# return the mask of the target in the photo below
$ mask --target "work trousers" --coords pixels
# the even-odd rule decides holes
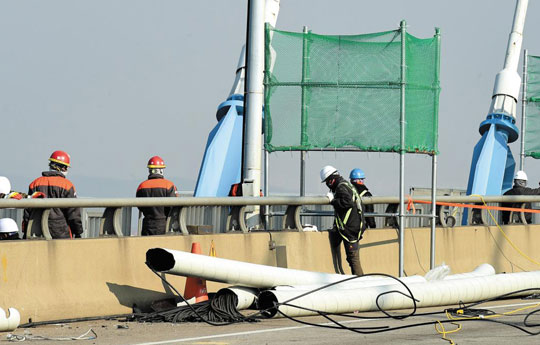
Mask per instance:
[[[157,235],[161,235],[166,233],[166,226],[167,220],[166,218],[160,219],[155,219],[147,217],[144,217],[142,227],[141,235],[144,236]]]
[[[351,269],[353,275],[364,275],[363,270],[360,263],[359,248],[359,242],[350,243],[342,237],[338,230],[334,227],[333,229],[329,231],[329,239],[331,247],[332,253],[334,256],[334,253],[340,253],[340,244],[343,242],[344,247],[346,255],[346,259]],[[337,255],[339,261],[341,259],[341,255]],[[336,263],[334,259],[334,266],[336,267]],[[339,270],[336,268],[336,272]],[[340,261],[338,265],[340,266]]]

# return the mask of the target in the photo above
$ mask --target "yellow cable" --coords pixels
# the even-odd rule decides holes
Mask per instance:
[[[539,307],[540,303],[536,304],[519,308],[506,312],[505,313],[488,315],[484,316],[462,317],[454,318],[446,309],[445,313],[448,320],[456,321],[476,319],[476,320],[492,318],[500,317],[512,314],[524,310]],[[448,334],[454,333],[462,329],[461,324],[450,322],[459,327],[454,330],[450,331],[446,331],[443,324],[438,320],[436,325],[435,323],[435,328],[438,333],[442,335],[442,339],[448,341],[451,345],[455,345],[452,339],[446,337],[447,333]],[[437,325],[441,325],[442,331],[438,329]]]
[[[484,319],[501,317],[503,316],[510,315],[519,311],[540,307],[540,303],[536,304],[519,308],[512,310],[508,312],[482,316],[462,317],[453,317],[447,310],[445,311],[446,315],[449,320],[457,321],[469,319]]]
[[[438,333],[441,334],[442,334],[442,339],[448,341],[451,345],[455,345],[454,341],[451,339],[446,337],[447,334],[455,333],[456,332],[462,329],[462,328],[461,324],[455,323],[452,322],[453,325],[457,326],[457,328],[453,330],[449,331],[446,331],[444,325],[438,320],[437,319],[437,324],[435,324],[435,328]],[[440,326],[442,330],[442,331],[437,327]]]
[[[531,262],[539,266],[540,266],[540,263],[531,258],[519,249],[510,239],[503,230],[499,224],[494,217],[489,209],[487,209],[488,212],[491,218],[495,223],[498,228],[504,237],[515,250],[525,258]],[[487,206],[487,205],[482,195],[471,195],[474,196],[480,197],[484,205]]]

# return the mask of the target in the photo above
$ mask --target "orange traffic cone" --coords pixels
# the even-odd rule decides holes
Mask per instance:
[[[197,277],[187,277],[186,282],[184,293],[184,299],[188,300],[195,297],[195,303],[197,303],[208,300],[207,288],[206,287],[206,282],[204,279]],[[198,254],[202,254],[200,243],[194,242],[192,244],[192,248],[191,253]]]

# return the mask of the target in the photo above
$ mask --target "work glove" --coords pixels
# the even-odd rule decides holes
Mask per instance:
[[[331,203],[334,198],[334,194],[332,192],[328,192],[327,195],[326,195],[330,202]]]

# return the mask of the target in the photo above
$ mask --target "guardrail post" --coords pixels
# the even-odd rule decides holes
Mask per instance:
[[[451,213],[452,209],[448,208],[448,206],[441,206],[439,209],[438,215],[441,225],[446,228],[447,227],[454,227],[457,222],[455,216]]]
[[[288,205],[285,214],[283,218],[282,227],[284,229],[295,229],[298,231],[303,231],[303,228],[301,223],[300,214],[302,207],[301,205]]]
[[[518,212],[510,211],[509,218],[509,224],[519,223],[518,220],[524,225],[528,224],[526,217],[526,213],[522,211]],[[526,203],[522,203],[519,207],[519,208],[524,209],[528,208]],[[515,217],[517,214],[517,220],[516,217]],[[511,206],[514,207],[516,206]]]
[[[488,223],[487,210],[483,209],[476,209],[472,208],[468,214],[468,224],[475,225],[475,224],[480,225],[488,225]]]
[[[50,212],[50,209],[35,209],[30,212],[30,217],[29,221],[27,225],[26,234],[26,238],[29,239],[36,237],[43,237],[47,240],[52,240],[48,225],[48,220]]]
[[[115,208],[109,207],[104,210],[103,216],[100,222],[100,236],[114,235],[118,237],[123,237],[121,222],[122,212],[122,208]]]
[[[527,220],[526,219],[526,213],[522,211],[521,213],[520,211],[519,217],[520,215],[520,219],[523,224],[528,224]],[[521,206],[522,209],[526,209],[527,207],[526,203],[523,203]]]
[[[167,219],[167,227],[166,225],[167,232],[180,232],[184,235],[189,235],[186,222],[187,216],[188,207],[176,207],[172,210],[171,214]]]
[[[245,220],[247,210],[247,206],[233,206],[230,210],[229,214],[227,218],[226,227],[226,232],[237,230],[237,226],[241,231],[245,233],[249,232]]]

